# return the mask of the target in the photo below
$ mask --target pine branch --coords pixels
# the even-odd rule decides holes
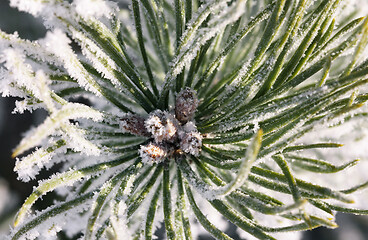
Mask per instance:
[[[368,98],[367,19],[349,11],[352,3],[340,1],[277,0],[273,1],[217,0],[207,1],[175,0],[132,0],[128,9],[119,9],[116,3],[103,0],[59,1],[11,0],[11,6],[43,18],[49,30],[45,38],[35,41],[21,39],[16,33],[10,34],[0,31],[1,69],[1,95],[19,97],[14,113],[44,108],[49,115],[44,122],[26,134],[12,154],[16,159],[15,170],[22,181],[34,180],[41,169],[62,163],[57,173],[40,182],[19,210],[8,239],[57,238],[59,230],[70,236],[77,233],[88,239],[155,238],[156,230],[162,226],[168,239],[194,239],[198,238],[197,226],[217,239],[233,239],[225,230],[228,221],[237,226],[241,238],[250,235],[259,239],[276,239],[277,234],[307,230],[322,226],[335,229],[334,212],[368,214],[368,210],[353,204],[362,195],[355,194],[368,186],[363,162],[367,154],[357,157],[345,149],[358,146],[364,149]],[[57,202],[39,212],[33,210],[43,195],[63,188],[67,189]],[[77,97],[81,97],[89,104],[75,103]],[[361,125],[360,131],[351,131],[353,124]],[[357,180],[350,184],[340,179]]]

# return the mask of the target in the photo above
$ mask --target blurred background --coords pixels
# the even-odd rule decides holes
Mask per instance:
[[[8,231],[13,219],[14,215],[24,200],[31,192],[33,187],[37,184],[37,180],[26,183],[17,180],[17,176],[13,171],[15,160],[10,157],[12,149],[18,144],[22,137],[22,134],[33,126],[37,126],[45,118],[45,112],[38,110],[31,114],[27,112],[23,114],[11,114],[15,106],[15,98],[4,98],[0,97],[0,237]],[[320,228],[303,233],[302,240],[368,240],[368,216],[357,216],[345,214],[337,214],[337,223],[340,227],[334,230],[330,230],[325,228]],[[32,16],[26,13],[19,12],[15,9],[10,8],[8,0],[0,0],[0,29],[8,33],[18,32],[19,36],[23,38],[33,40],[41,38],[45,35],[46,30],[42,24],[41,19],[36,19]],[[48,194],[43,200],[37,202],[36,208],[42,209],[50,203],[55,196]],[[50,175],[52,171],[56,171],[57,165],[55,168],[44,172],[40,175],[41,178]],[[234,233],[234,229],[230,227],[228,233],[235,239],[240,238]],[[67,239],[63,234],[59,234],[59,239]],[[205,240],[212,239],[204,236],[200,240]]]

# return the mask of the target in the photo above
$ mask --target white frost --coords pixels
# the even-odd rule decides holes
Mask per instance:
[[[16,7],[21,11],[27,12],[35,16],[37,16],[44,11],[48,11],[44,8],[47,7],[47,6],[43,0],[10,0],[10,6],[15,7]],[[54,0],[49,0],[52,1]]]
[[[98,18],[103,16],[106,17],[110,18],[112,14],[112,5],[107,2],[108,1],[98,0],[74,0],[73,4],[75,5],[75,9],[78,14],[84,18],[94,17]]]
[[[48,32],[45,38],[42,42],[43,46],[50,52],[54,54],[63,61],[64,65],[71,77],[77,80],[80,86],[85,88],[87,90],[92,92],[99,97],[101,95],[99,91],[96,83],[92,76],[90,75],[82,65],[70,46],[71,41],[60,29],[56,29],[52,32]]]

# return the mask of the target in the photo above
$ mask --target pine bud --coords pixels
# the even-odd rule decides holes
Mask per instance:
[[[141,145],[141,147],[139,151],[143,163],[151,164],[156,163],[162,162],[168,154],[168,149],[165,147],[163,145],[151,142],[147,145]]]
[[[198,156],[201,149],[202,143],[202,137],[199,132],[188,132],[186,133],[185,133],[181,140],[180,144],[180,148],[183,152],[188,153],[195,156]]]
[[[192,119],[197,108],[198,104],[198,99],[195,91],[187,87],[180,92],[178,94],[176,98],[175,109],[175,113],[177,120],[178,120],[182,123],[186,123],[188,121]]]
[[[145,126],[147,131],[152,134],[152,135],[157,143],[164,142],[162,141],[167,141],[171,142],[175,140],[177,135],[177,129],[179,124],[175,118],[170,114],[168,112],[164,112],[160,110],[157,110],[152,113],[149,116],[145,122]]]
[[[124,129],[126,131],[132,134],[140,136],[146,136],[146,137],[150,136],[149,131],[148,133],[145,127],[145,120],[143,117],[136,115],[126,115],[119,120],[121,120],[120,125],[120,127]]]

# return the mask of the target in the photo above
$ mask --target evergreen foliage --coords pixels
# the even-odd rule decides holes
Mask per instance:
[[[323,180],[347,178],[350,168],[359,168],[360,161],[352,159],[338,161],[324,151],[339,152],[342,145],[331,140],[321,141],[320,133],[367,117],[368,62],[366,48],[368,40],[368,18],[356,17],[357,9],[350,10],[351,0],[207,0],[145,0],[119,1],[120,10],[117,3],[100,0],[10,0],[11,5],[43,19],[49,30],[45,38],[38,41],[31,41],[0,31],[1,60],[3,64],[0,74],[2,95],[19,97],[14,113],[43,108],[49,115],[42,124],[29,131],[15,149],[13,155],[16,159],[15,170],[22,181],[35,179],[40,170],[62,162],[63,168],[48,179],[41,180],[18,212],[9,239],[55,239],[61,230],[69,236],[82,233],[82,239],[153,239],[156,230],[163,223],[167,239],[195,239],[204,231],[219,239],[232,239],[226,232],[226,220],[236,225],[241,236],[252,236],[259,239],[282,239],[278,233],[307,230],[321,226],[337,228],[334,218],[336,212],[368,214],[368,210],[354,207],[353,202],[360,196],[354,195],[368,184],[362,180],[355,185],[333,186]],[[57,191],[64,199],[39,212],[32,211],[33,204],[50,191]],[[84,98],[88,104],[74,102],[79,97]],[[308,133],[315,141],[303,141]]]

